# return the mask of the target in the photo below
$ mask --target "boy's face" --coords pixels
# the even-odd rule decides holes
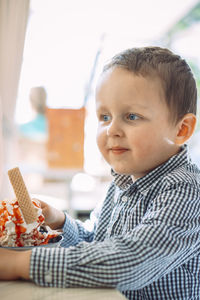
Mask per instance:
[[[170,121],[170,113],[164,101],[164,94],[159,80],[155,78],[153,79],[147,77],[137,76],[127,70],[120,68],[115,68],[109,70],[102,74],[98,83],[96,91],[96,103],[98,122],[97,143],[100,150],[105,159],[117,173],[131,175],[133,179],[141,178],[153,169],[167,160],[180,150],[180,146],[174,143],[178,130],[178,125],[173,125]]]

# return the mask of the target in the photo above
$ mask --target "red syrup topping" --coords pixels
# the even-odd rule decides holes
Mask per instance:
[[[7,205],[5,201],[2,201],[2,204],[3,208],[0,208],[0,237],[4,235],[5,227],[6,222],[10,219],[15,225],[16,240],[15,244],[19,247],[23,247],[24,245],[24,234],[26,233],[27,229],[23,226],[22,225],[24,222],[21,212],[19,208],[18,201],[10,204],[13,206],[13,214],[9,213],[7,209]],[[47,234],[46,238],[44,234],[38,231],[38,228],[43,224],[44,220],[44,216],[40,214],[37,221],[38,225],[31,233],[28,238],[33,240],[35,241],[33,245],[34,246],[48,244],[49,240],[57,236],[56,234]],[[33,200],[34,205],[38,208],[40,208],[40,206],[34,201]]]

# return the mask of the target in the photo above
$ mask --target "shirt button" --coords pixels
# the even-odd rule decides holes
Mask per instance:
[[[123,196],[122,198],[122,202],[127,202],[128,201],[128,197],[127,196]]]
[[[52,281],[52,276],[50,272],[47,272],[45,275],[45,280],[47,283],[51,283]]]

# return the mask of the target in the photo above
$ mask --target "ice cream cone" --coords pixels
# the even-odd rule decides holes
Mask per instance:
[[[13,188],[21,210],[26,223],[29,224],[35,222],[37,219],[37,213],[33,203],[30,197],[26,187],[22,176],[20,171],[18,167],[11,169],[8,172],[9,179],[11,183]]]

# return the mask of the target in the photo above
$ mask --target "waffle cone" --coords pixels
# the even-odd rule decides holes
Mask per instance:
[[[34,204],[33,204],[26,187],[22,176],[20,171],[18,167],[15,168],[8,171],[8,173],[9,179],[11,183],[13,188],[21,210],[26,223],[29,224],[35,222],[37,219],[37,213]]]

